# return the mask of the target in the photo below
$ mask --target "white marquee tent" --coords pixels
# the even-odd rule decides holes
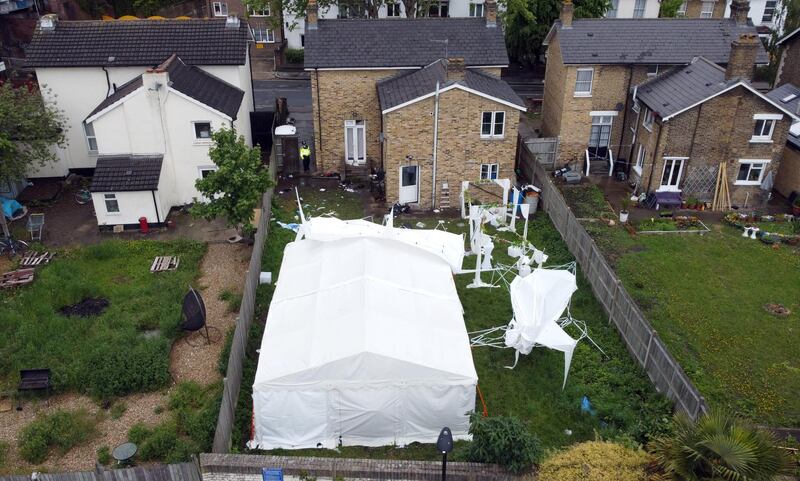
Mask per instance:
[[[572,357],[577,341],[568,335],[557,322],[569,305],[571,296],[577,289],[576,276],[568,270],[538,268],[525,277],[517,277],[510,283],[510,293],[514,317],[505,334],[505,344],[517,350],[518,354],[529,354],[534,346],[539,345],[564,352],[564,385],[565,385]]]
[[[374,446],[415,442],[435,442],[441,428],[449,425],[456,439],[468,437],[468,413],[474,410],[477,376],[450,264],[439,256],[418,247],[385,237],[332,237],[327,241],[304,239],[287,245],[267,320],[253,392],[255,432],[250,446],[264,449],[283,448],[334,447],[338,444]]]

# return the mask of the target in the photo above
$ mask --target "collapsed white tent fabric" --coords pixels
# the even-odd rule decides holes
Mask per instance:
[[[449,263],[453,272],[460,272],[465,253],[463,236],[441,230],[429,229],[409,229],[389,227],[364,220],[342,220],[330,217],[314,217],[306,221],[300,228],[301,237],[308,239],[325,241],[351,237],[379,237],[397,240],[417,247],[437,255]]]
[[[276,288],[268,314],[253,391],[254,437],[250,446],[264,449],[285,448],[334,447],[338,444],[374,446],[436,441],[441,428],[449,425],[456,439],[468,439],[469,413],[474,410],[477,379],[460,303],[449,264],[438,256],[399,241],[377,237],[355,237],[329,241],[302,240],[287,244]]]
[[[571,296],[577,289],[576,276],[568,270],[548,269],[539,268],[525,277],[516,276],[510,285],[510,293],[514,317],[505,334],[505,344],[523,354],[528,355],[536,344],[564,352],[564,385],[565,385],[572,357],[577,341],[568,335],[557,322],[569,304]]]

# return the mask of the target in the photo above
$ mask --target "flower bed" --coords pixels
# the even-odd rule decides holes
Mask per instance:
[[[767,244],[783,243],[794,246],[800,244],[800,220],[791,215],[787,214],[772,216],[762,216],[756,213],[750,214],[737,213],[735,212],[726,215],[723,219],[724,222],[733,227],[745,231],[744,233],[752,238],[756,238]]]
[[[695,216],[676,216],[672,217],[664,217],[652,218],[638,222],[636,226],[637,233],[644,234],[679,233],[704,233],[709,231],[708,227]]]

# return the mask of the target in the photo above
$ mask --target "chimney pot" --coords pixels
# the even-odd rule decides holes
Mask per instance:
[[[305,22],[307,30],[316,30],[318,21],[318,4],[316,0],[308,0],[306,11],[306,18]]]
[[[560,20],[563,28],[572,28],[572,24],[573,18],[574,8],[572,0],[564,0],[562,3],[560,15]]]
[[[58,14],[45,14],[40,19],[40,26],[42,30],[51,31],[55,29],[58,21]]]
[[[730,18],[736,21],[737,25],[747,25],[748,21],[748,17],[750,5],[748,0],[732,0],[730,7]]]
[[[747,81],[751,81],[757,56],[760,40],[756,34],[752,33],[740,34],[738,39],[734,40],[731,44],[729,59],[726,69],[725,76],[726,80],[737,78]]]
[[[465,61],[463,57],[449,57],[446,62],[446,74],[448,80],[459,81],[463,80],[465,75]]]
[[[484,4],[486,22],[486,26],[490,28],[497,26],[497,4],[495,0],[486,0]]]

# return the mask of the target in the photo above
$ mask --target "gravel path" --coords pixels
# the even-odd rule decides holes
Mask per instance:
[[[51,396],[48,400],[31,400],[23,402],[23,410],[0,412],[0,441],[9,445],[5,467],[0,467],[0,473],[28,473],[35,471],[63,472],[94,469],[97,449],[104,446],[113,447],[126,441],[129,429],[136,423],[151,425],[159,424],[168,418],[167,404],[172,387],[159,392],[130,395],[115,401],[126,405],[126,410],[120,418],[115,420],[87,396],[71,393]],[[175,382],[194,380],[203,384],[214,382],[221,377],[217,368],[218,357],[223,346],[225,333],[234,325],[236,313],[229,312],[227,303],[219,299],[220,293],[227,289],[241,294],[251,248],[240,244],[210,244],[201,266],[201,277],[198,284],[206,306],[208,325],[218,328],[221,339],[210,345],[205,344],[205,340],[193,334],[191,346],[182,338],[175,342],[171,355],[171,371]],[[90,413],[98,416],[97,435],[90,441],[73,449],[61,457],[53,454],[40,466],[34,466],[21,459],[16,450],[19,432],[36,417],[60,410],[72,410],[85,409]]]

